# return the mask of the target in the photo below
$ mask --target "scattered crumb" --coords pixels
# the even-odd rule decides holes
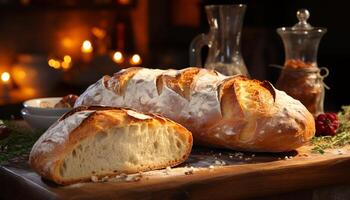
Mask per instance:
[[[165,170],[165,173],[168,174],[171,172],[171,167],[169,166],[167,166]]]
[[[246,161],[252,160],[252,158],[248,158],[250,157],[243,159]]]
[[[244,155],[245,154],[241,152],[237,152],[233,154],[236,156],[234,157],[243,157]]]
[[[188,170],[190,171],[186,171],[185,174],[186,175],[190,175],[194,173],[194,168],[192,167]]]
[[[215,160],[214,164],[217,165],[223,166],[221,165],[226,165],[226,162],[222,160]]]
[[[215,164],[218,165],[222,164],[221,163],[220,161],[216,160],[215,159]]]
[[[187,171],[183,174],[188,175],[194,174],[193,173],[193,171]]]
[[[143,173],[141,172],[137,173],[139,174],[134,174],[128,175],[124,173],[120,174],[114,177],[118,180],[121,181],[131,182],[133,181],[135,182],[140,181],[143,177]]]
[[[138,174],[135,176],[133,176],[133,181],[135,181],[136,182],[141,180],[143,176],[140,172],[139,174]]]
[[[123,173],[120,174],[115,176],[116,179],[125,179],[127,176],[127,174]]]
[[[231,159],[233,159],[233,156],[231,155],[228,157]]]
[[[129,182],[133,181],[133,177],[131,176],[127,176],[125,179],[125,181]]]
[[[255,154],[252,154],[251,157],[255,157]]]
[[[105,182],[108,181],[109,177],[107,176],[106,176],[102,178],[101,181],[101,182]]]
[[[98,182],[99,181],[98,177],[93,175],[92,177],[91,175],[91,181],[94,182]]]
[[[284,158],[285,160],[289,160],[293,158],[293,156],[285,156]]]
[[[210,164],[209,169],[213,169],[214,167],[215,166],[211,165]]]

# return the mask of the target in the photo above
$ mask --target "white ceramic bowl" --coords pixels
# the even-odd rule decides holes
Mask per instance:
[[[26,108],[23,108],[21,111],[22,116],[27,123],[34,129],[41,130],[46,130],[55,122],[61,117],[59,116],[44,116],[31,114]]]
[[[47,98],[40,98],[28,100],[23,103],[23,105],[28,111],[31,115],[50,116],[60,116],[72,109],[70,108],[54,108],[54,105],[59,102],[62,98],[63,97],[51,97]],[[49,107],[44,108],[40,106],[44,101]]]

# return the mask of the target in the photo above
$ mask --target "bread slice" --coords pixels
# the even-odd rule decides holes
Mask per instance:
[[[192,136],[190,132],[179,124],[159,116],[139,113],[132,110],[107,107],[97,107],[79,107],[64,116],[55,124],[47,130],[35,144],[31,152],[29,161],[32,168],[45,178],[64,185],[84,181],[90,180],[92,176],[97,177],[103,177],[107,175],[114,175],[122,173],[132,173],[157,169],[178,165],[186,160],[192,148]]]

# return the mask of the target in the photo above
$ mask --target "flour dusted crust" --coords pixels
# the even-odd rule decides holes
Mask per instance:
[[[131,68],[120,71],[112,77],[106,76],[88,88],[77,100],[75,106],[84,105],[102,105],[126,107],[149,113],[158,113],[183,125],[193,133],[195,143],[203,145],[240,150],[252,151],[275,152],[287,151],[295,149],[306,143],[311,139],[315,132],[314,120],[312,116],[302,104],[285,93],[276,89],[268,81],[251,80],[241,76],[228,77],[214,71],[198,68],[188,68],[181,70],[165,70],[141,68]]]
[[[139,113],[133,110],[117,108],[96,106],[82,106],[74,109],[63,116],[43,134],[35,144],[32,149],[29,160],[31,167],[43,177],[63,185],[90,180],[91,176],[97,177],[101,177],[123,173],[133,173],[163,168],[177,165],[185,161],[189,155],[192,147],[192,136],[190,132],[180,125],[170,120],[156,115]],[[71,172],[65,172],[69,164],[72,168]],[[107,145],[113,145],[113,148],[108,150]],[[100,152],[97,156],[93,156],[94,152]],[[130,138],[132,139],[121,140],[119,138]],[[116,162],[118,166],[113,166]],[[108,141],[104,143],[100,141]],[[82,171],[86,172],[79,174]],[[90,151],[90,153],[83,152]]]

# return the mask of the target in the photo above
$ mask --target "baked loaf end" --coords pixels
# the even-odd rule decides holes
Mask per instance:
[[[276,90],[269,82],[265,81],[251,80],[244,77],[237,77],[225,80],[220,87],[220,100],[222,118],[214,123],[209,124],[202,130],[200,134],[194,135],[195,141],[208,146],[222,147],[240,150],[274,152],[291,151],[301,146],[309,141],[314,136],[315,130],[314,119],[312,115],[299,101],[294,99],[282,91]]]
[[[165,70],[141,68],[128,68],[117,73],[112,76],[105,76],[86,90],[77,100],[75,106],[84,105],[103,105],[134,108],[133,109],[149,113],[158,113],[183,125],[193,133],[194,143],[202,145],[248,151],[277,152],[293,150],[307,143],[315,133],[315,126],[313,116],[302,104],[285,93],[276,89],[267,81],[252,80],[242,76],[225,76],[215,71],[193,67],[180,70]]]
[[[90,180],[92,176],[101,177],[123,173],[133,173],[137,172],[163,168],[180,164],[187,159],[192,147],[192,136],[190,132],[179,124],[159,116],[139,113],[128,109],[121,109],[106,107],[97,107],[79,107],[64,116],[44,133],[34,146],[30,154],[29,162],[33,169],[45,178],[64,185],[84,181]]]

